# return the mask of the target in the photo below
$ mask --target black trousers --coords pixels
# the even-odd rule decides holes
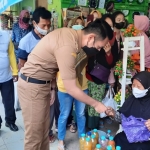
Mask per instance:
[[[0,90],[2,98],[2,101],[4,105],[5,113],[5,121],[8,123],[15,123],[16,119],[16,116],[14,106],[14,86],[13,79],[12,79],[8,81],[3,83],[0,83]],[[0,122],[1,124],[1,120],[2,120],[0,116]]]
[[[58,118],[60,113],[59,108],[59,103],[57,93],[56,91],[55,100],[53,104],[53,105],[50,106],[50,130],[49,134],[50,136],[53,135],[52,126],[53,128],[54,118],[55,120],[55,126],[59,127],[58,126]]]

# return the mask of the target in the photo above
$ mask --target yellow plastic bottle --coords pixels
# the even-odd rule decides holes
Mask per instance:
[[[84,144],[84,150],[92,150],[92,143],[90,138],[86,138],[86,140]]]
[[[81,138],[79,139],[80,149],[80,150],[84,150],[85,137],[85,134],[81,134]]]
[[[112,150],[115,150],[115,144],[114,137],[112,136],[109,137],[108,145],[112,147]]]
[[[95,135],[91,135],[92,148],[92,150],[94,150],[97,144],[96,136]]]
[[[91,138],[91,132],[89,132],[91,131],[87,132],[86,138]]]
[[[95,149],[93,150],[103,150],[100,144],[97,144]]]
[[[112,150],[112,147],[111,146],[107,146],[106,150]]]
[[[97,143],[99,142],[99,136],[98,131],[99,130],[95,129],[94,128],[93,133],[96,137]]]

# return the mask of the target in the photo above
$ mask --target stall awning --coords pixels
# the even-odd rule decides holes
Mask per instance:
[[[0,14],[4,12],[7,8],[23,0],[0,0]]]

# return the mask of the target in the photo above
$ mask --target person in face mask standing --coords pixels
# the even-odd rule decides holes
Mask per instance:
[[[42,38],[50,31],[51,21],[50,22],[51,17],[51,13],[43,7],[38,7],[33,13],[33,19],[32,17],[34,29],[23,38],[21,40],[19,44],[18,52],[19,64],[18,62],[19,70],[24,66],[24,65],[27,60],[28,56],[41,39]]]
[[[51,22],[51,12],[50,12],[43,7],[38,7],[33,13],[33,19],[32,17],[34,28],[34,29],[23,38],[21,40],[19,44],[18,52],[19,64],[18,62],[19,71],[22,68],[27,60],[28,56],[41,39],[42,38],[46,35],[47,35],[50,30]],[[50,119],[51,117],[50,131],[49,136],[50,142],[54,142],[55,140],[55,138],[51,129],[53,125],[54,115],[54,107],[53,102],[54,104],[54,99],[52,99],[50,103],[50,110],[53,111],[49,114],[51,114]],[[55,91],[53,91],[54,93],[52,94],[55,94]]]
[[[75,30],[68,28],[62,28],[55,30],[51,32],[43,38],[41,40],[33,50],[28,57],[28,59],[24,66],[20,69],[21,74],[18,83],[18,93],[23,115],[25,127],[25,139],[24,150],[49,150],[49,141],[48,137],[49,127],[49,99],[53,96],[49,91],[56,91],[56,74],[59,70],[63,81],[64,86],[68,94],[82,102],[87,104],[93,106],[97,112],[101,113],[106,111],[107,107],[85,94],[76,84],[76,79],[77,77],[75,68],[77,55],[82,49],[86,53],[88,47],[88,51],[93,51],[93,48],[99,50],[107,44],[109,39],[112,39],[113,33],[111,28],[104,20],[98,19],[89,24],[81,30]],[[59,147],[63,150],[65,147]]]
[[[124,14],[120,11],[115,11],[112,15],[115,22],[114,28],[114,32],[116,32],[116,39],[118,43],[118,47],[119,49],[118,53],[122,52],[121,51],[121,47],[122,49],[121,45],[122,41],[122,36],[121,29],[123,29],[125,25],[125,18]]]
[[[16,58],[17,65],[19,61],[18,56],[18,51],[19,53],[18,47],[21,39],[26,35],[32,30],[32,26],[30,24],[29,26],[30,15],[28,11],[26,10],[22,10],[19,17],[19,22],[15,23],[12,30],[12,41],[14,45]],[[17,90],[16,85],[17,87],[17,82],[14,83],[15,99],[15,109],[16,111],[20,110],[20,107],[18,101]]]
[[[26,10],[22,10],[19,17],[19,22],[15,23],[12,30],[12,41],[14,45],[15,49],[16,59],[18,64],[18,48],[20,40],[32,30],[32,26],[30,24],[29,26],[30,15],[28,11]]]
[[[107,111],[107,115],[111,116],[112,117],[119,118],[120,116],[120,114],[122,114],[126,117],[132,116],[136,118],[141,118],[148,121],[145,122],[145,124],[149,131],[150,131],[150,77],[150,73],[146,71],[142,71],[134,76],[132,79],[132,95],[127,99],[125,101],[123,105],[119,110],[119,114],[114,111]],[[121,149],[124,150],[149,150],[150,148],[150,141],[145,142],[129,143],[126,136],[125,132],[123,131],[115,136],[115,144],[121,146]]]
[[[104,97],[106,86],[106,84],[110,84],[113,87],[115,81],[114,78],[114,72],[112,68],[115,66],[116,62],[118,59],[118,48],[117,43],[115,39],[115,33],[113,37],[106,45],[106,46],[101,49],[97,54],[92,56],[92,55],[89,56],[86,74],[86,76],[89,81],[88,80],[88,85],[89,95],[98,101],[102,101]],[[87,124],[88,128],[92,129],[99,128],[99,124],[103,124],[103,120],[100,120],[99,115],[99,113],[95,111],[93,107],[89,106],[88,107]],[[112,29],[114,26],[114,22],[111,15],[109,14],[107,14],[103,16],[102,19],[106,21],[110,26]],[[91,72],[96,68],[97,64],[99,65],[99,69],[97,70],[97,74],[92,74]],[[106,78],[106,80],[103,80],[103,76],[107,77]],[[96,75],[99,74],[98,76]],[[108,75],[107,73],[108,71]]]
[[[118,51],[119,59],[122,59],[123,57],[123,51],[121,51],[121,48],[123,48],[121,42],[122,44],[123,39],[121,29],[124,27],[125,23],[125,18],[124,14],[120,11],[115,11],[112,15],[114,22],[115,22],[114,27],[114,31],[116,34],[116,38],[118,45]],[[118,82],[119,80],[117,76],[115,76],[115,81],[116,81],[114,86],[114,90],[116,94],[118,87]]]
[[[73,111],[74,121],[73,119],[70,128],[70,132],[75,133],[77,129],[76,128],[76,123],[77,123],[79,139],[82,133],[85,133],[85,128],[86,120],[84,111],[85,107],[85,103],[83,103],[79,101],[67,93],[67,92],[64,86],[63,81],[61,77],[61,73],[59,72],[58,71],[57,78],[58,96],[60,104],[60,113],[58,121],[58,136],[59,142],[58,149],[60,150],[64,150],[64,142],[66,131],[66,126],[68,118],[69,116],[69,119],[72,118],[72,109]],[[78,67],[80,70],[78,74],[78,71],[77,72],[77,79],[78,77],[77,81],[76,79],[77,85],[86,95],[88,92],[87,88],[88,88],[87,84],[87,80],[85,76],[85,72],[86,72],[85,66],[82,68],[80,63],[79,66],[76,65],[76,70],[77,70]],[[72,28],[75,30],[80,30],[84,28],[84,20],[79,15],[79,17],[72,19],[71,22]],[[76,62],[79,63],[77,62],[81,61],[81,51],[77,56]],[[78,76],[79,73],[81,76],[80,75],[80,79],[82,80],[82,83],[80,84]],[[83,56],[87,57],[85,53],[82,50],[82,56]],[[75,106],[75,110],[73,109],[73,105]],[[76,119],[75,117],[76,114]],[[86,62],[86,60],[84,61]],[[86,63],[84,64],[86,65]]]

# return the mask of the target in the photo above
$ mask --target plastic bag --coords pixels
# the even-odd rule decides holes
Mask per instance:
[[[22,110],[21,109],[18,96],[17,87],[18,82],[14,82],[14,90],[15,98],[14,107],[16,111]],[[18,75],[19,77],[20,75],[20,71]]]
[[[110,106],[111,107],[115,110],[117,110],[117,103],[114,101],[113,96],[115,95],[114,91],[115,90],[111,87],[110,86],[105,97],[102,101],[102,102],[106,107]],[[107,116],[105,113],[100,113],[100,118],[103,118]]]
[[[14,107],[16,111],[21,110],[19,102],[18,94],[17,89],[17,83],[19,82],[14,82],[14,88],[15,96],[15,100]]]
[[[122,121],[122,126],[125,133],[129,142],[129,143],[133,143],[140,142],[149,141],[150,136],[150,132],[145,125],[146,120],[145,120],[141,118],[136,118],[132,116],[131,116],[127,118],[122,114],[121,113]]]

